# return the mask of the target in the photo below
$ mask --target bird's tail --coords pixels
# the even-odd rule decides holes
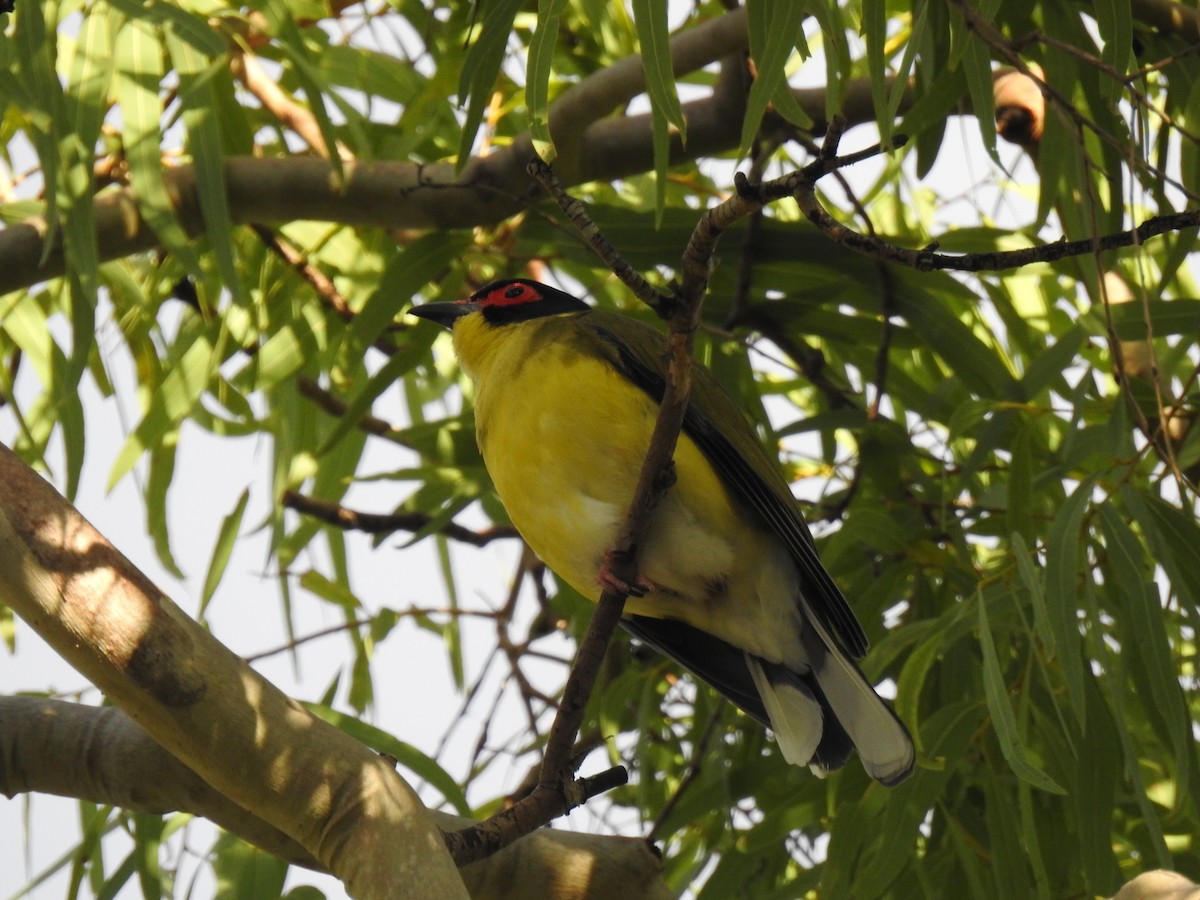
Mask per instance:
[[[810,766],[819,775],[844,764],[852,746],[856,749],[869,776],[888,786],[897,784],[911,773],[916,755],[908,730],[865,678],[860,669],[818,623],[811,634],[813,618],[807,618],[804,643],[811,670],[801,674],[746,654],[747,665],[766,709],[781,752],[790,763]]]

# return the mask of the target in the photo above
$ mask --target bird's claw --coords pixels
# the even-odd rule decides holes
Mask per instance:
[[[611,555],[609,555],[597,571],[596,580],[604,591],[619,593],[637,598],[641,598],[654,589],[654,584],[639,575],[632,584],[620,578],[613,572]]]

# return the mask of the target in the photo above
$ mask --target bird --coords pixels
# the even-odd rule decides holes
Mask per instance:
[[[865,677],[855,660],[864,657],[869,643],[854,613],[818,558],[814,541],[779,466],[735,403],[706,368],[695,365],[688,404],[674,456],[675,480],[654,510],[637,559],[639,574],[621,619],[626,631],[683,666],[772,731],[784,760],[822,775],[845,764],[855,749],[868,776],[890,787],[903,781],[913,769],[916,754],[909,731]],[[513,525],[540,559],[579,593],[594,598],[631,500],[666,385],[666,338],[659,330],[621,313],[596,309],[566,291],[529,279],[503,279],[486,285],[467,298],[414,306],[409,314],[449,328],[460,367],[473,380],[476,438],[487,470]]]

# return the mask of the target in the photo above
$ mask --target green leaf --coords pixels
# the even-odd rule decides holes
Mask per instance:
[[[164,881],[162,867],[159,859],[164,829],[164,822],[161,816],[145,813],[133,813],[134,834],[137,843],[132,856],[136,864],[136,869],[142,892],[144,897],[161,897],[164,892]]]
[[[1134,56],[1135,40],[1132,8],[1129,0],[1097,0],[1092,9],[1103,46],[1102,58],[1115,72],[1126,75],[1136,63]],[[1099,77],[1100,93],[1114,103],[1124,98],[1124,85],[1119,81],[1106,77]]]
[[[961,59],[961,63],[972,103],[973,114],[979,125],[984,147],[992,158],[999,164],[996,146],[995,114],[991,65],[987,49],[981,40],[971,33],[963,43],[964,51]]]
[[[1035,567],[1034,559],[1023,537],[1018,533],[1014,532],[1011,537],[1013,554],[1017,562],[1020,581],[1029,594],[1033,606],[1035,627],[1039,637],[1049,656],[1054,657],[1056,647],[1055,630],[1052,623],[1040,574]]]
[[[767,107],[771,102],[785,93],[791,96],[787,89],[786,66],[797,43],[797,36],[803,36],[802,24],[806,14],[805,4],[786,0],[747,0],[747,22],[750,50],[756,69],[755,78],[751,86],[742,125],[739,154],[743,157],[747,155],[758,132]]]
[[[337,141],[337,133],[325,105],[326,86],[322,74],[295,21],[294,13],[283,0],[265,0],[262,10],[270,25],[278,46],[282,49],[292,64],[292,71],[303,88],[308,100],[308,107],[317,123],[325,148],[325,153],[334,171],[338,183],[344,182],[344,168]]]
[[[892,122],[889,112],[887,76],[885,57],[885,47],[887,40],[887,15],[886,4],[882,2],[867,2],[862,5],[862,17],[861,28],[866,45],[866,58],[873,103],[876,114],[876,123],[880,133],[880,142],[883,147],[891,146]]]
[[[833,0],[814,0],[809,6],[809,11],[817,20],[821,30],[826,66],[826,121],[842,111],[842,102],[846,85],[850,82],[853,56],[850,50],[847,34],[851,27],[845,11]]]
[[[196,334],[176,366],[171,368],[151,398],[149,408],[139,424],[129,436],[113,463],[108,482],[109,490],[127,474],[142,454],[153,448],[186,417],[205,389],[221,362],[218,348],[211,343],[206,334]]]
[[[1113,849],[1112,828],[1116,792],[1121,770],[1120,740],[1113,722],[1112,715],[1094,676],[1087,680],[1087,732],[1077,745],[1080,749],[1080,758],[1072,770],[1073,778],[1071,795],[1076,804],[1081,863],[1090,883],[1089,892],[1108,896],[1120,880]]]
[[[904,317],[929,348],[939,355],[971,391],[979,396],[1001,400],[1014,400],[1020,397],[1020,386],[993,347],[984,343],[974,332],[948,311],[936,294],[910,291],[898,291],[893,296],[896,313]]]
[[[539,154],[546,162],[552,162],[554,157],[553,141],[549,128],[549,89],[555,48],[563,14],[568,8],[567,0],[539,0],[538,24],[530,40],[527,56],[526,87],[526,102],[530,119],[530,128]]]
[[[221,126],[212,75],[226,64],[222,43],[217,39],[215,52],[211,45],[206,46],[213,59],[197,47],[205,47],[213,33],[206,23],[168,5],[162,6],[169,20],[165,30],[166,44],[179,79],[183,121],[187,129],[188,144],[196,175],[196,187],[207,238],[225,287],[233,294],[238,305],[248,308],[251,304],[237,266],[233,242],[235,227],[229,207],[222,148]]]
[[[347,331],[345,339],[349,347],[363,350],[376,340],[394,320],[399,311],[409,304],[422,288],[438,281],[439,275],[452,265],[472,243],[470,235],[435,231],[417,238],[394,255],[379,278],[375,289],[368,298]],[[428,349],[429,341],[423,341],[420,329],[411,329],[407,335]]]
[[[121,134],[130,171],[130,181],[138,201],[139,209],[147,223],[172,254],[191,272],[198,274],[203,270],[193,245],[178,219],[164,179],[160,147],[162,105],[159,96],[160,84],[164,75],[157,31],[149,21],[136,19],[128,22],[116,41],[117,87],[116,95],[121,108],[122,126]]]
[[[495,0],[482,5],[483,14],[479,36],[472,45],[462,66],[458,89],[460,105],[464,103],[468,106],[458,148],[458,167],[462,167],[470,157],[477,133],[500,71],[516,15],[523,5],[523,0]]]
[[[1086,340],[1086,332],[1078,325],[1074,325],[1058,336],[1049,347],[1035,355],[1026,369],[1021,381],[1023,395],[1028,398],[1033,398],[1056,381],[1061,381],[1063,374],[1076,359]]]
[[[1145,551],[1132,530],[1118,515],[1112,504],[1100,506],[1101,523],[1110,559],[1111,575],[1105,580],[1109,595],[1122,599],[1123,613],[1120,617],[1123,646],[1129,649],[1128,656],[1142,702],[1156,724],[1165,744],[1171,746],[1175,763],[1177,803],[1182,803],[1188,792],[1187,788],[1190,769],[1189,758],[1192,751],[1191,722],[1179,681],[1179,669],[1167,635],[1166,619],[1156,585],[1151,579]]]
[[[1130,509],[1146,536],[1155,560],[1167,574],[1170,587],[1193,615],[1200,611],[1200,572],[1195,564],[1196,547],[1200,547],[1200,528],[1195,517],[1171,505],[1153,493],[1142,494],[1129,485],[1123,485],[1120,494],[1123,503]]]
[[[1080,630],[1077,614],[1081,579],[1079,546],[1082,523],[1091,499],[1092,483],[1090,479],[1081,483],[1060,507],[1050,528],[1046,543],[1045,579],[1047,600],[1051,610],[1050,624],[1055,633],[1055,645],[1073,711],[1082,728],[1086,721],[1086,703],[1084,693],[1084,665],[1082,657]]]
[[[1200,329],[1200,300],[1188,298],[1166,299],[1140,299],[1133,302],[1111,305],[1108,312],[1118,339],[1126,341],[1135,341],[1172,335],[1195,335]],[[1103,312],[1098,309],[1089,317],[1099,321],[1100,333],[1104,333]]]
[[[213,853],[213,871],[217,881],[214,897],[218,900],[271,900],[281,896],[288,868],[287,862],[249,844],[228,832],[223,832],[218,836]]]
[[[197,617],[203,620],[207,608],[225,571],[240,531],[242,521],[249,498],[249,490],[244,488],[234,509],[222,521],[214,547],[209,566],[203,585],[200,606]]]
[[[1015,715],[1008,699],[1008,690],[1003,677],[990,628],[983,598],[978,596],[980,643],[983,655],[983,673],[985,692],[993,726],[1003,754],[1014,774],[1032,786],[1051,793],[1063,795],[1067,792],[1049,776],[1030,762],[1019,737]]]
[[[670,54],[667,6],[657,0],[632,0],[632,4],[647,90],[652,110],[652,129],[656,200],[656,222],[660,221],[665,207],[666,189],[666,175],[669,163],[671,126],[679,132],[681,142],[686,142],[686,126],[676,88]]]
[[[1009,443],[1011,455],[1007,481],[1007,527],[1014,533],[1030,541],[1034,540],[1036,525],[1033,519],[1035,462],[1031,431],[1032,425],[1026,417],[1018,417],[1016,433]]]
[[[686,124],[677,92],[670,51],[670,37],[666,5],[654,0],[631,0],[634,14],[647,90],[652,105],[662,111],[667,121],[678,130],[682,141],[686,144]]]
[[[392,355],[382,367],[368,379],[365,385],[350,401],[334,429],[321,445],[318,453],[323,455],[339,442],[348,431],[356,426],[363,416],[367,414],[375,400],[404,374],[410,370],[426,356],[431,339],[426,341],[417,340]]]

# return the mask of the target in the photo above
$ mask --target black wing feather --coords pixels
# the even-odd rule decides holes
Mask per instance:
[[[627,615],[621,619],[621,626],[633,636],[689,670],[763,725],[770,727],[769,717],[747,667],[744,651],[705,632],[679,621]],[[795,673],[782,665],[761,661],[772,682],[786,681],[798,684],[821,705],[823,716],[821,738],[812,761],[827,770],[839,768],[848,759],[853,747],[852,741],[834,712],[814,676],[810,673]]]
[[[814,613],[820,616],[829,633],[839,639],[845,652],[855,658],[864,657],[868,647],[866,636],[844,597],[819,560],[811,534],[792,501],[785,501],[725,435],[697,409],[697,403],[688,403],[682,429],[712,463],[716,472],[740,499],[753,509],[786,544],[799,569],[802,581],[801,588]],[[616,362],[629,380],[658,402],[665,392],[665,377],[652,363],[636,354],[625,341],[598,321],[603,314],[592,313],[588,325],[595,334],[616,350]],[[697,367],[692,391],[704,391],[708,403],[727,403],[732,414],[741,418],[741,413],[704,369]],[[752,434],[746,450],[752,446],[766,454]],[[628,324],[647,328],[661,340],[660,333],[626,318]],[[779,476],[784,494],[791,495]]]

